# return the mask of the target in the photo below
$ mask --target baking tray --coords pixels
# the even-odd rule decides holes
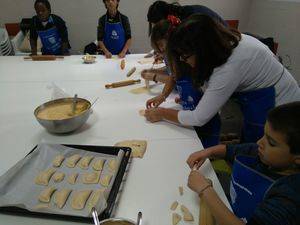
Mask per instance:
[[[130,159],[131,152],[131,148],[125,147],[98,146],[84,145],[77,145],[61,144],[64,146],[77,149],[86,151],[106,154],[111,155],[118,155],[119,149],[124,151],[123,159],[122,157],[119,168],[111,190],[107,199],[107,206],[105,210],[98,216],[100,221],[111,217],[111,214],[114,208],[115,202],[121,185],[123,180],[124,175],[126,171],[127,166]],[[8,214],[12,215],[25,216],[45,218],[53,219],[58,220],[65,220],[77,222],[77,221],[84,222],[93,222],[92,217],[72,216],[68,215],[54,214],[38,212],[35,212],[13,206],[12,207],[0,207],[0,213]],[[37,149],[37,144],[27,155],[28,156]]]

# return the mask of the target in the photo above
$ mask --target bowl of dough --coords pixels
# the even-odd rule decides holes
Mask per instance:
[[[104,220],[100,221],[100,225],[135,225],[137,224],[133,221],[127,219],[121,218],[111,218]]]
[[[34,110],[34,114],[38,122],[48,131],[52,133],[57,133],[59,134],[72,132],[79,128],[86,122],[89,117],[91,113],[91,104],[88,100],[81,98],[75,98],[77,99],[72,98],[63,98],[50,101],[43,104],[39,106]]]
[[[84,63],[89,64],[94,63],[96,59],[96,56],[90,55],[88,54],[82,57]]]

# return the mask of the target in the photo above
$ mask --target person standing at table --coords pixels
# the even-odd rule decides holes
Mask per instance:
[[[187,160],[188,165],[193,170],[190,174],[188,180],[188,186],[200,196],[206,203],[218,225],[284,225],[282,224],[296,225],[300,224],[300,116],[300,102],[294,102],[276,107],[269,112],[265,128],[264,135],[256,144],[252,143],[236,145],[219,145],[191,154]],[[228,209],[218,196],[214,190],[211,181],[207,179],[197,170],[207,158],[224,158],[231,163],[233,163],[230,186],[230,196],[233,213]]]
[[[114,55],[118,55],[120,58],[124,58],[129,51],[131,43],[131,30],[129,21],[128,17],[122,14],[118,10],[120,0],[103,0],[104,3],[107,10],[106,14],[102,16],[99,20],[98,25],[97,38],[99,47],[102,51],[106,58],[110,58]]]
[[[230,97],[233,97],[239,104],[244,117],[242,133],[242,142],[255,142],[263,136],[263,129],[266,117],[268,111],[278,105],[286,103],[300,100],[300,90],[298,84],[289,72],[277,59],[268,47],[255,38],[247,35],[241,34],[237,31],[224,26],[208,16],[195,14],[187,19],[172,32],[168,40],[167,50],[171,70],[176,78],[180,78],[180,64],[183,62],[191,66],[193,72],[191,73],[192,81],[195,86],[204,90],[203,96],[194,110],[179,110],[156,107],[147,109],[145,113],[145,117],[152,122],[167,120],[185,125],[194,126],[203,126],[217,113]]]
[[[36,56],[37,52],[37,38],[39,37],[41,41],[42,45],[42,55],[68,55],[69,53],[70,46],[68,38],[68,33],[66,25],[64,20],[60,17],[51,13],[51,6],[48,0],[35,0],[34,7],[37,15],[33,17],[31,23],[30,34],[31,54]]]

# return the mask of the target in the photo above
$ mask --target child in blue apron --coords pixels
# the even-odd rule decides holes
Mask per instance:
[[[98,23],[97,36],[98,43],[99,47],[106,58],[110,58],[114,55],[118,55],[120,58],[124,58],[127,53],[129,53],[129,48],[131,44],[131,30],[129,21],[128,17],[122,14],[118,10],[119,0],[103,0],[104,3],[107,10],[107,13],[100,18]]]
[[[191,77],[189,75],[191,72],[189,66],[184,67],[178,77],[174,78],[171,73],[166,56],[164,62],[165,60],[167,75],[160,74],[160,76],[168,76],[169,78],[165,84],[165,87],[160,95],[148,100],[146,104],[147,108],[158,107],[169,95],[175,88],[180,96],[175,101],[180,104],[184,110],[194,110],[197,105],[203,94],[201,90],[194,87],[192,81]],[[180,20],[173,16],[169,16],[168,20],[164,20],[157,23],[154,27],[153,31],[151,35],[151,41],[153,49],[160,54],[165,55],[165,49],[169,34],[174,28],[180,24]],[[194,127],[201,141],[204,148],[210,147],[215,145],[219,143],[220,131],[220,119],[217,113],[211,120],[201,127]],[[142,71],[142,77],[144,75]],[[157,79],[151,79],[155,81]]]
[[[296,225],[300,224],[300,119],[300,101],[279,106],[270,111],[268,115],[264,130],[264,135],[256,144],[224,145],[219,145],[191,154],[187,160],[188,165],[192,168],[199,168],[207,158],[225,158],[228,162],[233,163],[233,170],[231,178],[230,191],[231,205],[233,210],[233,214],[219,198],[214,190],[212,185],[198,170],[194,170],[190,173],[188,181],[188,186],[194,191],[198,193],[207,204],[212,214],[220,225],[224,224],[273,225],[281,225],[283,224]]]
[[[67,28],[63,19],[58,16],[51,14],[51,8],[50,4],[48,0],[36,0],[34,5],[35,9],[37,15],[33,17],[31,22],[30,37],[31,50],[32,55],[37,55],[37,38],[39,37],[41,41],[42,45],[42,49],[41,50],[43,55],[69,55],[70,44],[69,44]]]

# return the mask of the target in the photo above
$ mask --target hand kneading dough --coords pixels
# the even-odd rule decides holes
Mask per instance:
[[[66,166],[70,168],[74,168],[79,160],[80,160],[81,156],[77,154],[74,155],[70,157],[66,160]]]
[[[111,171],[115,171],[117,167],[117,163],[116,159],[112,159],[108,162],[108,166]]]
[[[60,172],[56,172],[52,177],[52,178],[55,183],[59,183],[60,182],[64,179],[65,175],[64,173]]]
[[[56,189],[53,187],[49,187],[45,189],[40,193],[39,198],[39,200],[40,202],[49,203],[52,195]]]
[[[84,208],[87,200],[88,200],[89,197],[92,191],[90,190],[83,190],[81,191],[76,191],[73,196],[71,204],[71,207],[74,209],[80,210]]]
[[[97,158],[93,165],[92,164],[93,169],[97,171],[101,171],[103,168],[105,161],[105,159]]]
[[[105,176],[101,178],[100,183],[101,185],[105,187],[109,186],[112,176],[113,175],[105,175]]]
[[[106,189],[104,188],[100,189],[99,189],[95,191],[93,191],[87,204],[88,204],[88,207],[90,210],[97,205],[97,204],[101,197],[105,198],[104,195],[104,193]]]
[[[54,204],[58,206],[59,208],[63,208],[63,207],[65,204],[71,192],[71,190],[69,189],[63,189],[61,190],[56,192],[54,196]]]
[[[74,185],[76,182],[77,176],[78,178],[78,173],[73,173],[75,174],[71,174],[67,179],[68,183]]]
[[[177,206],[178,206],[178,202],[176,201],[174,202],[173,202],[170,208],[172,211],[176,210]]]
[[[84,184],[97,184],[99,182],[100,176],[100,172],[93,172],[91,173],[87,173],[83,175],[82,180]]]
[[[181,220],[182,217],[178,214],[177,213],[173,213],[172,216],[172,223],[173,225],[177,225]]]
[[[79,167],[83,169],[88,169],[89,165],[91,161],[94,157],[95,156],[86,156],[82,158],[81,159],[78,164]]]
[[[133,150],[132,151],[131,157],[136,158],[143,158],[144,155],[146,151],[147,145],[147,141],[143,140],[124,140],[126,141],[119,142],[114,145],[117,146],[129,147]]]
[[[181,205],[181,210],[183,214],[183,217],[184,221],[194,221],[193,215],[192,215],[188,209],[189,208],[187,208],[183,205]]]
[[[60,167],[64,159],[64,156],[62,155],[58,155],[54,158],[53,162],[52,162],[54,167]]]
[[[48,170],[40,172],[36,178],[35,179],[35,183],[38,185],[43,185],[47,186],[49,182],[49,181],[52,176],[56,171],[54,168],[49,168]]]

